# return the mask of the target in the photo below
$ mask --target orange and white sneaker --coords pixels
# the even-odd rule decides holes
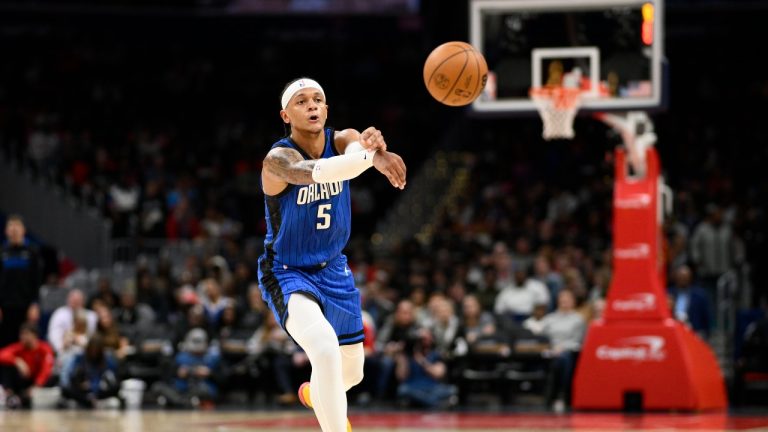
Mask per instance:
[[[304,382],[299,388],[298,393],[298,397],[301,404],[307,408],[313,409],[310,394],[310,382]],[[352,432],[352,427],[348,418],[347,421],[347,432]]]

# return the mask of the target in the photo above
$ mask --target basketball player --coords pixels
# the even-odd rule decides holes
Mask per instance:
[[[360,295],[342,251],[349,239],[351,224],[349,181],[372,167],[385,175],[394,187],[404,189],[406,182],[406,167],[398,155],[386,151],[386,143],[380,131],[370,126],[361,133],[353,129],[337,131],[325,127],[328,111],[325,94],[320,84],[308,77],[288,83],[282,94],[280,116],[289,129],[288,136],[274,143],[264,160],[261,178],[265,201],[267,228],[264,253],[259,260],[259,279],[263,297],[281,325],[307,354],[312,367],[311,382],[302,384],[298,396],[305,406],[312,407],[324,432],[341,432],[348,430],[346,390],[362,381],[364,356]]]

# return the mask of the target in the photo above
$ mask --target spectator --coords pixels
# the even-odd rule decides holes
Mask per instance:
[[[545,303],[549,303],[549,291],[543,283],[535,279],[528,276],[527,268],[519,265],[515,265],[512,282],[503,287],[496,297],[494,308],[494,312],[498,315],[510,314],[519,322],[527,318],[532,312],[535,304]]]
[[[113,318],[111,310],[105,306],[98,306],[95,311],[98,317],[97,328],[95,334],[99,336],[104,342],[105,348],[118,360],[122,360],[132,349],[129,339],[121,333],[120,329],[117,323]]]
[[[416,316],[413,303],[409,300],[405,299],[399,302],[393,315],[389,317],[377,335],[376,344],[376,351],[378,355],[375,359],[379,380],[376,386],[376,397],[383,397],[388,393],[395,366],[395,360],[403,351],[406,342],[414,335],[418,328],[416,321]]]
[[[116,308],[119,302],[119,298],[112,289],[111,280],[105,276],[100,276],[97,282],[96,291],[88,298],[87,307],[92,310],[95,310],[94,303],[98,302],[110,309]]]
[[[686,265],[681,265],[674,271],[674,283],[669,289],[675,318],[691,327],[696,333],[706,340],[708,339],[712,325],[711,311],[713,307],[710,303],[709,298],[705,290],[693,283],[693,276],[690,267]]]
[[[529,330],[535,335],[541,335],[544,330],[544,318],[547,314],[548,310],[548,304],[539,303],[541,304],[535,304],[533,312],[530,317],[525,320],[522,324],[524,328]]]
[[[449,360],[452,352],[454,348],[460,325],[460,321],[454,310],[453,303],[444,296],[439,296],[434,299],[433,315],[431,321],[431,329],[433,337],[434,348],[441,356],[444,360]]]
[[[155,313],[150,306],[143,303],[138,303],[134,286],[127,284],[122,290],[119,303],[112,313],[113,318],[122,331],[131,338],[143,332],[152,326],[155,322]]]
[[[82,353],[87,345],[90,335],[87,326],[87,316],[84,309],[80,309],[73,316],[73,326],[65,331],[63,336],[62,343],[60,350],[56,352],[56,372],[59,373],[68,362],[77,355]]]
[[[446,408],[454,406],[458,403],[458,391],[456,387],[446,383],[447,365],[441,358],[433,343],[433,337],[429,329],[423,329],[416,335],[407,341],[403,350],[397,355],[396,364],[396,376],[399,382],[397,393],[401,403],[429,408]]]
[[[570,397],[571,383],[577,356],[581,348],[585,332],[585,322],[582,316],[575,310],[576,302],[574,294],[569,290],[563,288],[558,295],[558,307],[554,312],[547,314],[543,320],[543,334],[549,339],[550,347],[546,355],[551,358],[551,368],[547,394],[547,400],[552,406],[555,411],[563,411],[570,403]]]
[[[7,346],[0,351],[0,383],[6,397],[6,407],[11,409],[21,407],[29,408],[31,404],[31,388],[45,386],[51,376],[54,363],[54,352],[46,342],[39,340],[37,326],[27,323],[20,327],[19,341]]]
[[[69,292],[67,299],[67,304],[56,309],[50,319],[48,329],[48,341],[57,354],[63,351],[65,344],[65,335],[74,329],[77,315],[80,314],[85,317],[86,335],[92,335],[96,328],[97,322],[97,317],[95,312],[84,308],[84,297],[82,291],[78,289],[74,289]]]
[[[299,401],[292,380],[292,357],[297,348],[285,330],[276,323],[274,314],[268,313],[265,317],[265,322],[252,336],[248,341],[248,350],[253,360],[265,363],[269,370],[263,372],[273,377],[275,386],[278,393],[277,400],[280,405],[292,405]]]
[[[458,352],[456,354],[461,355],[468,351],[472,351],[475,346],[483,341],[494,337],[496,333],[496,327],[494,317],[490,312],[482,310],[479,301],[475,295],[469,294],[462,300],[462,314],[458,333],[459,343],[457,344]]]
[[[0,251],[0,348],[17,340],[22,323],[26,322],[32,313],[39,315],[38,305],[39,297],[39,291],[43,281],[42,276],[42,264],[39,250],[25,237],[26,231],[23,219],[18,215],[12,215],[7,218],[5,229],[6,239]]]
[[[166,222],[166,237],[171,240],[178,239],[194,239],[199,237],[202,232],[199,219],[195,216],[194,212],[190,205],[189,200],[186,196],[180,195]]]
[[[162,406],[188,407],[211,406],[218,395],[217,375],[219,371],[220,361],[220,355],[218,351],[210,348],[208,336],[204,330],[199,328],[193,328],[186,335],[174,360],[174,373],[171,382],[159,381],[153,384],[152,390],[157,396],[158,403]]]
[[[118,362],[105,347],[102,338],[94,335],[89,341],[84,352],[75,356],[65,366],[60,378],[63,398],[75,401],[78,406],[85,408],[95,408],[102,405],[113,407],[118,407],[123,403],[118,395],[120,384],[118,377]]]
[[[721,207],[711,203],[707,208],[706,218],[694,229],[690,244],[690,251],[692,260],[702,284],[711,302],[714,303],[716,296],[716,285],[718,278],[737,264],[743,259],[743,252],[739,242],[734,233],[730,222],[726,221],[723,216],[723,211]]]
[[[207,278],[200,282],[202,294],[201,297],[203,309],[206,316],[206,320],[213,329],[217,329],[221,322],[222,315],[225,309],[232,304],[232,299],[223,296],[221,292],[221,287],[218,281],[213,278]]]
[[[257,283],[252,283],[248,288],[247,303],[244,311],[241,315],[240,323],[240,327],[246,330],[255,331],[262,323],[269,311],[261,295],[260,289]]]

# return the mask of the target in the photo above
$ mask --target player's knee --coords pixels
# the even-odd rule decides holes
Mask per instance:
[[[346,390],[358,384],[363,380],[364,376],[363,365],[361,361],[360,364],[355,364],[354,366],[345,368],[344,373],[344,383]]]
[[[315,343],[313,351],[314,356],[318,361],[330,364],[335,363],[341,363],[341,357],[339,352],[338,347],[334,341],[330,341],[326,342],[324,341],[321,343]]]

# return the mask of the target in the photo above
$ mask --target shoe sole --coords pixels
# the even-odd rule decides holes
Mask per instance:
[[[312,409],[312,405],[310,397],[310,382],[304,382],[300,387],[298,391],[298,398],[304,407]]]
[[[310,395],[310,382],[304,382],[299,388],[298,393],[298,397],[301,404],[307,408],[312,409],[312,405]],[[352,432],[352,427],[350,422],[347,418],[347,432]]]

